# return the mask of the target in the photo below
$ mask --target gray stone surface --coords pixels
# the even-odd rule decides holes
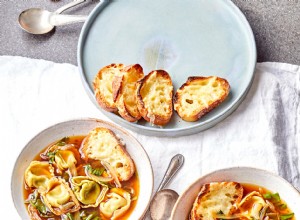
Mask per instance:
[[[0,55],[16,55],[49,60],[61,63],[68,63],[77,64],[76,58],[77,44],[82,24],[77,24],[56,28],[56,30],[48,34],[39,36],[28,34],[20,29],[17,22],[19,13],[24,10],[31,7],[40,7],[53,11],[71,1],[63,0],[59,1],[43,0],[36,1],[32,0],[20,0],[16,1],[10,0],[0,0]],[[252,28],[256,38],[258,54],[258,62],[268,61],[285,62],[300,65],[300,0],[232,0],[244,13]],[[89,0],[81,5],[69,10],[64,13],[87,15],[96,5],[100,1],[94,0]]]

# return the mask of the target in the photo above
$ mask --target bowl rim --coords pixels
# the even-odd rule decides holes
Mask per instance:
[[[144,148],[142,144],[129,132],[124,128],[111,122],[110,122],[100,119],[93,117],[76,117],[66,120],[60,120],[60,121],[47,126],[41,129],[26,142],[25,143],[22,148],[18,154],[17,158],[15,160],[13,168],[11,172],[10,179],[10,194],[15,208],[20,218],[21,217],[22,218],[21,214],[18,208],[16,203],[15,198],[13,195],[13,178],[16,171],[17,160],[18,161],[19,161],[22,154],[35,139],[42,134],[47,131],[50,130],[59,125],[65,124],[77,121],[88,121],[106,124],[114,128],[120,132],[127,136],[137,143],[140,147],[140,149],[144,154],[147,159],[147,160],[143,162],[147,163],[147,161],[150,168],[151,168],[150,172],[151,183],[150,181],[151,190],[149,200],[146,205],[145,208],[141,214],[140,218],[142,219],[145,215],[147,211],[151,201],[154,187],[154,176],[153,167],[151,163],[151,161],[147,152]]]
[[[246,170],[255,172],[266,173],[271,176],[278,179],[278,180],[287,185],[291,187],[289,189],[293,191],[293,193],[297,194],[300,199],[300,191],[297,190],[292,184],[282,177],[274,172],[267,170],[255,167],[247,166],[233,166],[231,167],[223,168],[208,172],[198,178],[185,188],[183,192],[181,193],[174,206],[173,207],[171,214],[171,218],[169,219],[173,219],[175,214],[175,212],[179,205],[182,198],[187,196],[188,192],[196,185],[198,184],[198,182],[205,178],[206,178],[217,173],[239,170]]]

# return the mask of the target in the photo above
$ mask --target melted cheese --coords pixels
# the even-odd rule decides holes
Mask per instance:
[[[161,77],[158,77],[156,73],[152,74],[151,74],[145,85],[143,87],[141,91],[141,93],[145,107],[149,112],[149,114],[162,115],[170,114],[171,110],[169,107],[172,102],[172,97],[169,95],[172,94],[173,86],[169,86],[169,80],[166,79]]]

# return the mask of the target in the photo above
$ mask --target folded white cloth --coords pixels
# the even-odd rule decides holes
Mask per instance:
[[[236,166],[248,166],[266,169],[282,176],[292,183],[296,188],[300,189],[299,165],[300,110],[299,106],[300,88],[300,70],[299,66],[280,63],[258,63],[256,69],[255,78],[251,88],[246,98],[234,113],[213,128],[194,135],[175,138],[169,138],[147,137],[140,134],[132,133],[144,147],[148,153],[153,166],[155,177],[155,188],[157,188],[172,156],[181,152],[185,157],[185,164],[168,187],[175,190],[180,194],[188,185],[205,173],[221,168]],[[0,115],[1,152],[0,167],[1,184],[0,191],[1,199],[0,204],[1,210],[7,210],[1,214],[1,219],[19,219],[18,215],[14,208],[10,194],[10,178],[15,160],[24,145],[36,134],[41,130],[55,123],[78,117],[94,117],[110,121],[91,103],[81,83],[77,67],[69,64],[58,64],[51,62],[20,57],[2,56],[0,60],[0,98],[1,102]]]

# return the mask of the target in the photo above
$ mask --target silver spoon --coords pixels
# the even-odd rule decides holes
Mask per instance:
[[[169,189],[162,189],[161,191],[157,192],[155,196],[153,197],[150,208],[150,215],[152,219],[153,220],[166,220],[170,218],[172,210],[179,196],[178,193],[173,190]]]
[[[68,9],[84,2],[86,1],[84,0],[76,0],[58,9],[54,12],[50,12],[46,10],[39,8],[31,8],[24,11],[20,13],[18,20],[20,25],[22,29],[29,33],[36,34],[44,34],[49,32],[56,26],[74,23],[79,22],[83,22],[86,20],[87,16],[77,15],[61,15],[59,14]]]
[[[182,166],[184,162],[184,156],[180,154],[176,154],[171,160],[164,176],[154,196],[150,205],[150,215],[153,220],[164,220],[168,218],[163,218],[166,213],[168,212],[164,212],[164,209],[158,207],[163,203],[165,204],[169,207],[165,207],[166,210],[171,210],[171,209],[175,203],[174,201],[176,201],[178,197],[178,195],[175,191],[168,189],[164,189],[171,180]],[[172,198],[172,201],[170,201],[170,198]],[[166,204],[165,201],[169,201]]]

